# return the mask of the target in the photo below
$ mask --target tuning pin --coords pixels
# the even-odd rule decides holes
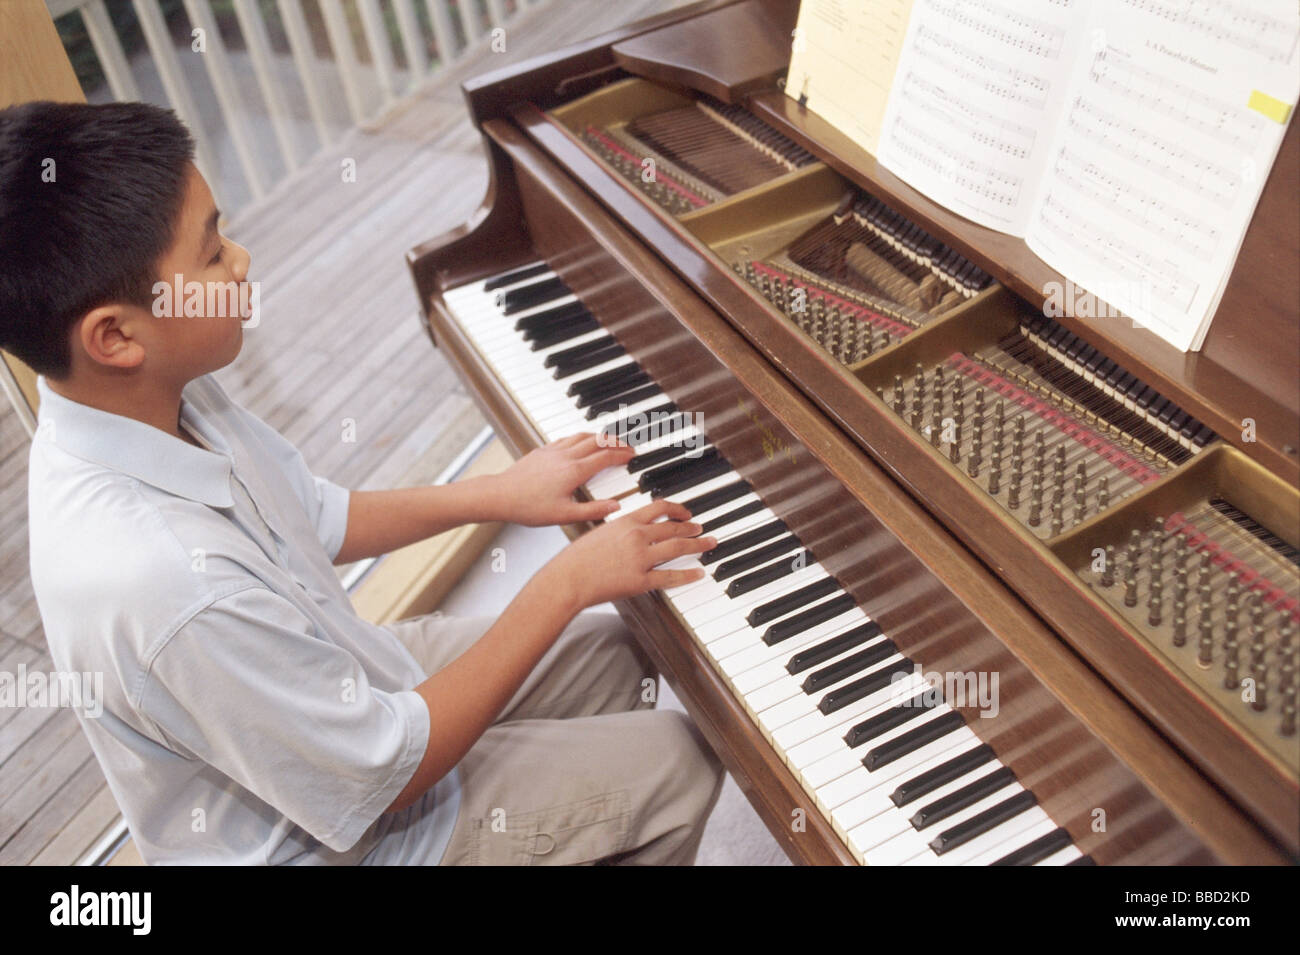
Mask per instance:
[[[1127,558],[1130,563],[1136,565],[1140,557],[1141,545],[1141,534],[1139,530],[1133,529],[1130,533],[1127,548]]]
[[[1045,444],[1042,432],[1038,432],[1035,436],[1033,455],[1033,472],[1036,479],[1041,480],[1045,464]]]
[[[1254,699],[1251,704],[1252,709],[1260,713],[1267,709],[1268,699],[1267,694],[1268,666],[1266,661],[1261,657],[1258,662],[1252,662],[1251,675],[1254,681]]]
[[[1108,508],[1109,500],[1108,477],[1104,474],[1099,480],[1098,492],[1097,496],[1098,500],[1098,512],[1104,511]]]
[[[1002,459],[1001,454],[996,445],[990,457],[990,468],[988,484],[988,492],[992,495],[997,495],[1000,489],[1001,473],[1001,465]]]
[[[1061,501],[1057,500],[1052,503],[1051,511],[1050,535],[1055,536],[1061,533],[1063,526],[1063,507]]]
[[[1224,673],[1223,686],[1227,689],[1236,689],[1240,682],[1239,671],[1240,667],[1239,654],[1239,645],[1234,627],[1225,636],[1223,649],[1224,653]]]
[[[1182,601],[1186,601],[1188,594],[1188,590],[1189,584],[1187,570],[1185,567],[1178,567],[1175,572],[1175,600]]]
[[[1013,460],[1013,463],[1008,492],[1007,506],[1014,511],[1020,507],[1020,488],[1022,483],[1023,477],[1020,467],[1020,462],[1018,458]]]
[[[1148,624],[1153,627],[1159,626],[1161,622],[1162,606],[1162,596],[1163,584],[1158,580],[1154,580],[1150,587],[1148,602]]]
[[[984,388],[980,387],[976,389],[975,396],[974,411],[976,418],[982,418],[984,414],[985,398]]]
[[[939,446],[943,430],[941,407],[937,401],[933,407],[929,438],[931,444],[935,447]]]
[[[1211,604],[1204,599],[1200,604],[1199,619],[1198,664],[1203,667],[1208,667],[1212,661],[1213,645],[1213,625]]]
[[[953,440],[950,444],[949,449],[949,456],[952,463],[959,464],[961,459],[961,424],[953,420]]]
[[[1040,511],[1042,504],[1042,489],[1041,482],[1035,477],[1031,483],[1030,501],[1027,521],[1030,527],[1037,527],[1041,520],[1040,515]]]
[[[1115,561],[1115,555],[1113,546],[1107,545],[1105,549],[1103,560],[1103,568],[1100,581],[1101,585],[1108,588],[1114,585],[1115,579],[1114,571]]]
[[[1064,481],[1064,474],[1066,459],[1066,453],[1064,445],[1060,445],[1057,449],[1053,467],[1053,478],[1054,482],[1058,487],[1063,485]]]
[[[1174,550],[1175,560],[1175,567],[1179,570],[1185,570],[1189,552],[1189,548],[1187,538],[1181,533],[1176,537]]]
[[[888,329],[882,331],[882,348],[886,348],[890,346],[891,342],[891,335]]]
[[[1293,681],[1287,683],[1282,691],[1281,721],[1278,732],[1283,736],[1292,736],[1296,734],[1297,728],[1297,689]]]
[[[904,392],[902,375],[894,375],[893,400],[893,409],[896,414],[902,417],[904,413]]]
[[[1137,606],[1138,598],[1137,563],[1131,560],[1126,563],[1124,581],[1125,590],[1124,605],[1131,608]]]
[[[1186,601],[1175,599],[1173,609],[1172,644],[1178,647],[1184,646],[1186,641]]]

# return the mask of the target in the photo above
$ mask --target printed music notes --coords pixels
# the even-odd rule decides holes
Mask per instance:
[[[1262,0],[912,0],[908,17],[902,3],[867,3],[890,14],[885,30],[893,56],[866,87],[833,89],[822,56],[867,56],[861,43],[851,51],[837,36],[867,36],[871,25],[849,0],[805,0],[798,22],[818,44],[816,56],[795,57],[801,83],[819,91],[826,116],[878,156],[882,165],[934,200],[977,223],[1024,238],[1028,247],[1063,275],[1182,350],[1200,348],[1300,92],[1300,3]],[[834,78],[843,83],[868,74],[860,70]],[[879,121],[878,138],[861,132]],[[900,14],[907,27],[898,45]]]

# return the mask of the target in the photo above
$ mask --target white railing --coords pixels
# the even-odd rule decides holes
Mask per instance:
[[[280,179],[299,168],[313,152],[333,142],[352,127],[374,119],[465,54],[538,0],[179,0],[128,0],[112,0],[119,23],[132,12],[145,45],[129,56],[105,0],[45,0],[53,18],[80,17],[108,89],[99,96],[126,102],[148,98],[173,108],[196,137],[196,162],[228,214],[266,194]],[[240,42],[227,50],[216,13],[233,13]],[[268,23],[275,19],[288,51],[274,51]],[[328,43],[328,56],[317,55],[321,35]]]

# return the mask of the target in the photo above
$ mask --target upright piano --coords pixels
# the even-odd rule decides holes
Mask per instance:
[[[684,502],[719,542],[703,582],[622,602],[618,607],[781,846],[798,863],[892,864],[1265,864],[1293,862],[1300,851],[1300,743],[1296,723],[1300,572],[1300,330],[1300,149],[1290,128],[1202,351],[1184,355],[1127,321],[1052,314],[1044,290],[1064,281],[1015,239],[971,224],[913,190],[783,90],[796,0],[707,0],[467,83],[464,95],[491,162],[491,187],[471,221],[407,254],[429,332],[516,454],[582,429],[617,434],[638,449],[630,466],[596,475],[583,494],[620,497],[623,514],[660,495]]]

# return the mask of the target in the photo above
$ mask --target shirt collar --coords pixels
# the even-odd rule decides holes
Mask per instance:
[[[40,399],[36,440],[49,442],[74,456],[129,475],[160,490],[213,507],[230,508],[234,503],[230,488],[232,461],[228,446],[216,429],[209,426],[182,392],[181,422],[216,450],[197,447],[143,422],[72,401],[49,388],[43,375],[36,380]]]

